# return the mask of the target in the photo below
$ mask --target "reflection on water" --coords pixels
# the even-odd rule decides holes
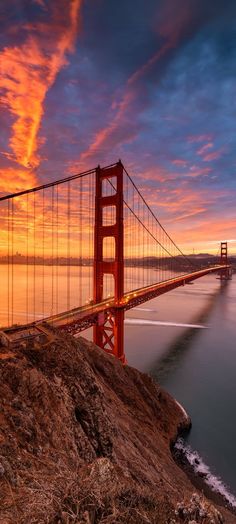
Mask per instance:
[[[209,329],[184,329],[180,332],[181,328],[158,326],[126,326],[126,351],[129,363],[152,374],[186,409],[192,418],[193,426],[188,438],[188,444],[199,453],[214,475],[221,477],[236,496],[236,456],[235,452],[236,430],[235,406],[236,392],[235,370],[236,360],[236,326],[235,322],[236,304],[236,281],[235,277],[222,288],[219,280],[212,275],[198,280],[192,287],[179,288],[148,303],[153,307],[153,311],[145,314],[146,318],[165,320],[171,322],[184,322],[205,324]],[[127,313],[132,317],[143,317],[144,313],[137,310]]]
[[[127,325],[125,330],[126,352],[129,364],[145,372],[150,372],[158,366],[160,359],[166,357],[167,352],[172,351],[172,346],[175,345],[177,340],[182,340],[182,338],[187,332],[185,327],[175,326],[174,324],[204,324],[204,317],[199,316],[202,311],[209,308],[209,304],[214,298],[215,294],[219,288],[219,283],[214,276],[209,276],[195,281],[194,285],[181,287],[174,290],[154,299],[148,303],[148,311],[143,311],[144,308],[139,307],[127,312],[126,318],[144,319],[154,321],[169,322],[173,325],[168,327],[163,325],[149,326],[140,324],[135,326]],[[191,335],[193,332],[197,336],[198,330],[191,330]]]
[[[19,264],[15,264],[9,269],[7,265],[0,264],[1,284],[0,326],[16,323],[25,323],[43,318],[44,317],[73,308],[91,299],[93,291],[92,268],[84,266],[38,266]]]

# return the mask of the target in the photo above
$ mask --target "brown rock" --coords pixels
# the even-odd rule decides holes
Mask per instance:
[[[180,513],[176,513],[177,505],[184,501],[184,509],[191,507],[194,488],[185,473],[177,466],[172,457],[170,446],[177,436],[179,429],[187,426],[189,421],[175,401],[148,376],[120,363],[83,338],[75,339],[69,336],[55,333],[55,340],[42,350],[18,348],[13,359],[0,359],[0,396],[1,400],[0,453],[0,523],[37,524],[45,523],[108,524],[122,523],[127,524],[163,524],[184,522]],[[194,513],[189,509],[189,517],[203,515],[207,503],[208,513],[201,522],[207,524],[219,522],[215,507],[202,496],[201,501],[202,506]],[[236,517],[223,508],[226,523],[236,523]]]

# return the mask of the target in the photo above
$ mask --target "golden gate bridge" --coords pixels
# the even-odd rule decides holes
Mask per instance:
[[[54,326],[74,334],[93,326],[94,342],[106,351],[125,362],[124,343],[124,319],[125,311],[210,273],[219,273],[221,280],[230,279],[231,267],[228,261],[227,242],[221,242],[219,263],[210,265],[185,255],[169,235],[157,218],[120,160],[111,166],[100,167],[46,184],[0,198],[0,210],[1,230],[0,253],[2,319],[0,316],[2,340],[20,340],[22,331],[28,329],[28,334],[41,326]]]

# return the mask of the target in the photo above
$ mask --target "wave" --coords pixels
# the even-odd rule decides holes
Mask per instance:
[[[208,327],[198,324],[189,324],[172,322],[164,321],[152,320],[136,318],[126,318],[124,322],[128,325],[132,325],[153,326],[170,326],[177,327],[192,328],[201,329],[205,329]]]
[[[154,309],[148,308],[144,308],[137,306],[139,307],[132,308],[135,310],[139,311],[152,312],[156,312],[156,310]]]
[[[215,475],[211,472],[209,467],[205,464],[201,456],[195,451],[180,437],[177,440],[175,444],[174,449],[179,450],[193,470],[196,476],[203,478],[205,483],[210,487],[212,491],[222,496],[225,500],[232,508],[236,508],[236,497],[230,492],[228,488],[224,483],[221,478]]]

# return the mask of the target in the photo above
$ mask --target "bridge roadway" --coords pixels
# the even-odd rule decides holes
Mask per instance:
[[[142,288],[140,288],[124,294],[123,298],[117,303],[112,297],[96,304],[91,303],[71,310],[70,311],[57,314],[44,319],[44,321],[38,321],[33,323],[39,326],[43,322],[47,322],[47,324],[66,330],[72,334],[78,333],[90,327],[99,321],[99,314],[106,312],[112,312],[112,309],[120,308],[124,310],[128,310],[156,297],[172,290],[178,287],[189,283],[210,273],[220,272],[228,269],[232,266],[226,265],[216,265],[190,273],[169,279],[165,281]]]

